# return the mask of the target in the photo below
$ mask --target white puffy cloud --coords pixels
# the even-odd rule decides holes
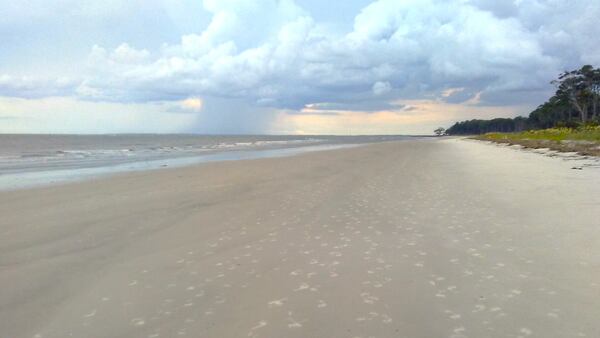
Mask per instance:
[[[127,43],[123,43],[113,51],[111,55],[111,59],[118,63],[132,64],[144,62],[151,54],[145,49],[141,50],[137,50],[131,47]]]
[[[492,2],[438,1],[433,0],[409,1],[379,0],[364,8],[356,17],[353,31],[343,35],[328,32],[292,1],[206,0],[203,6],[214,15],[212,21],[201,34],[183,36],[179,44],[166,46],[158,57],[148,62],[148,53],[144,53],[139,62],[131,62],[135,58],[127,58],[127,68],[109,62],[112,55],[133,49],[127,45],[122,45],[99,61],[105,73],[88,79],[88,85],[104,91],[106,99],[127,100],[144,100],[186,97],[192,95],[245,98],[258,104],[292,108],[329,98],[335,100],[371,91],[378,96],[397,88],[406,95],[420,95],[449,87],[466,87],[493,100],[494,93],[527,89],[548,90],[545,84],[564,68],[595,58],[594,45],[583,44],[568,53],[578,54],[579,60],[564,59],[555,53],[553,44],[546,44],[548,34],[555,36],[565,35],[564,40],[578,32],[566,32],[560,25],[550,26],[528,23],[531,5],[519,3],[513,6],[493,6]],[[578,27],[591,24],[591,19],[579,21]],[[558,6],[562,17],[569,8]],[[548,12],[553,6],[547,3],[544,8]],[[93,51],[90,58],[97,59],[97,52]],[[163,84],[168,84],[171,90],[165,90]],[[589,3],[593,11],[598,6]]]
[[[376,0],[356,14],[352,30],[344,33],[330,31],[292,0],[205,0],[202,7],[213,17],[204,30],[196,34],[184,34],[178,43],[170,43],[157,50],[141,49],[126,41],[114,48],[94,46],[89,55],[86,69],[77,86],[63,87],[83,99],[128,102],[183,101],[192,98],[210,98],[214,101],[227,100],[258,109],[300,112],[306,105],[326,103],[340,107],[359,107],[365,113],[387,108],[391,99],[436,99],[453,104],[489,106],[535,106],[553,90],[548,82],[563,70],[577,67],[584,63],[600,63],[600,46],[596,42],[600,29],[596,19],[600,16],[600,3],[593,0],[570,2],[555,0],[509,1],[473,0]],[[0,95],[20,95],[14,84],[10,88],[0,80]],[[252,123],[248,119],[240,118],[241,123]],[[203,112],[215,112],[214,107]]]

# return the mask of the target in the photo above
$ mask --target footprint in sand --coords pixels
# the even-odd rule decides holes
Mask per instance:
[[[279,307],[283,306],[284,302],[287,301],[287,298],[280,298],[282,299],[275,300],[268,302],[268,307],[270,308],[275,307]]]
[[[95,308],[94,310],[87,314],[84,314],[83,317],[85,318],[89,318],[95,316],[97,311],[96,310]]]
[[[145,325],[145,320],[144,322],[143,318],[135,318],[131,320],[131,322],[133,325],[138,327],[141,326]]]
[[[310,285],[306,284],[308,283],[303,283],[298,287],[299,288],[292,290],[296,292],[305,290],[310,288]]]
[[[253,337],[255,336],[254,331],[255,331],[264,327],[267,326],[267,321],[262,320],[255,326],[249,329],[248,337]]]

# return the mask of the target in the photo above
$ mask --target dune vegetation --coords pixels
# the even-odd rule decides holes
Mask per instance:
[[[516,144],[529,148],[548,148],[554,150],[566,152],[576,152],[583,155],[587,155],[600,156],[600,126],[587,125],[582,127],[574,128],[552,128],[509,133],[500,133],[496,132],[483,134],[475,137],[477,139],[491,141],[499,143]]]
[[[585,126],[587,127],[573,128],[551,128],[539,130],[534,130],[512,133],[488,133],[483,135],[485,139],[494,140],[510,139],[515,140],[547,140],[559,142],[567,140],[578,141],[583,141],[600,142],[600,126]]]

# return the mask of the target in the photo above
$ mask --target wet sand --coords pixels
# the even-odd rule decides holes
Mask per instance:
[[[214,163],[193,167],[136,173],[60,186],[0,193],[0,337],[481,337],[600,337],[600,169],[571,170],[573,162],[472,141],[450,139],[383,143],[347,149],[309,153],[293,157]]]

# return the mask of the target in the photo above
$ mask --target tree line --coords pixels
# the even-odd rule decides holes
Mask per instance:
[[[580,126],[590,124],[595,125],[600,124],[600,68],[595,69],[592,65],[585,65],[581,69],[565,72],[559,75],[558,79],[551,82],[557,89],[554,95],[546,102],[539,106],[526,117],[506,118],[497,118],[489,120],[469,120],[456,123],[444,132],[449,135],[457,135],[480,134],[491,132],[517,132],[525,130],[542,129],[557,127],[565,127],[576,128]],[[439,134],[439,127],[435,134]]]

